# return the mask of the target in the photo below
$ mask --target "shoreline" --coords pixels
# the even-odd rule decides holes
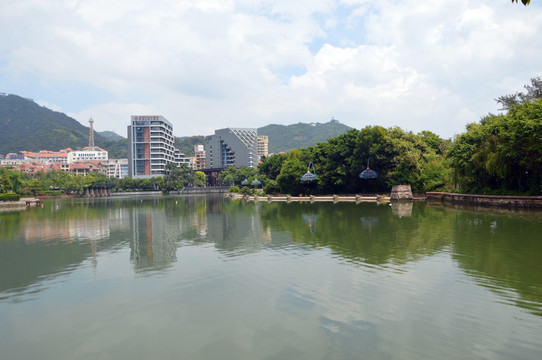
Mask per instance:
[[[531,209],[542,209],[542,196],[487,195],[473,194],[467,194],[443,192],[429,192],[425,194],[414,194],[413,200],[396,200],[400,202],[425,201],[428,203],[438,203],[458,205],[472,205],[485,207],[502,208]],[[353,202],[357,203],[364,202],[391,202],[389,194],[379,195],[362,195],[358,194],[338,195],[312,195],[306,196],[274,195],[256,195],[252,196],[235,193],[224,193],[224,196],[231,199],[239,199],[247,201],[263,202],[261,201],[274,202]],[[32,206],[40,206],[43,199],[66,198],[71,198],[75,196],[71,195],[63,195],[61,196],[41,196],[22,198],[18,201],[4,201],[0,202],[0,209],[17,209]],[[147,192],[136,192],[112,193],[110,197],[127,196],[139,196],[143,195],[152,196],[161,195],[161,191],[151,191]],[[203,189],[212,190],[212,188],[197,189],[199,194],[208,193],[216,193],[216,191],[206,191]],[[178,195],[184,195],[180,191]]]
[[[542,209],[542,196],[526,196],[504,195],[490,195],[468,194],[441,192],[428,192],[426,194],[428,203],[440,202],[441,203],[448,203],[456,205],[471,205],[489,207],[513,208],[522,209]]]

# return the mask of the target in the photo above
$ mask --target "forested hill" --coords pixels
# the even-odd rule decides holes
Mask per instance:
[[[69,147],[73,149],[81,148],[89,145],[89,128],[84,126],[74,119],[62,113],[53,111],[34,102],[16,95],[0,96],[0,154],[4,155],[11,152],[17,152],[23,150],[32,151],[49,150],[56,151]],[[127,152],[126,140],[115,141],[109,140],[95,131],[94,139],[96,145],[108,150],[110,158],[127,157]]]
[[[330,137],[334,137],[344,133],[351,129],[349,126],[342,124],[336,120],[332,120],[326,123],[314,123],[310,124],[304,123],[299,123],[286,126],[273,124],[258,128],[258,135],[267,135],[269,138],[269,153],[287,152],[292,149],[303,148],[316,145],[319,142],[326,142]]]

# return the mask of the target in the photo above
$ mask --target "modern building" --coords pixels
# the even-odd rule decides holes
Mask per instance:
[[[194,148],[194,155],[195,153],[194,160],[194,169],[197,170],[202,170],[206,168],[206,154],[204,145],[195,145]]]
[[[171,123],[162,116],[158,115],[133,115],[131,118],[131,125],[128,126],[128,162],[129,176],[133,178],[148,178],[166,175],[166,164],[176,162],[175,155],[174,140]]]
[[[205,149],[206,153],[206,168],[211,169],[216,169],[225,168],[230,166],[239,167],[248,167],[253,168],[257,166],[258,162],[258,140],[257,129],[253,128],[224,128],[226,129],[215,130],[215,133],[208,142]]]
[[[269,141],[268,136],[263,135],[259,135],[258,138],[258,156],[261,157],[263,156],[268,157],[269,153]]]
[[[124,158],[120,158],[122,159],[109,159],[107,163],[107,175],[108,177],[123,178],[128,177],[128,159]]]
[[[70,164],[79,162],[92,161],[96,161],[107,162],[108,158],[108,153],[107,151],[96,146],[90,147],[85,147],[80,150],[72,151],[67,154],[67,162]]]
[[[68,171],[76,175],[81,175],[85,176],[92,172],[98,172],[107,175],[107,166],[106,161],[90,160],[88,161],[82,161],[70,164],[69,165]]]
[[[190,158],[185,156],[186,155],[179,150],[180,149],[175,148],[175,161],[179,167],[185,164],[189,167],[190,167]]]

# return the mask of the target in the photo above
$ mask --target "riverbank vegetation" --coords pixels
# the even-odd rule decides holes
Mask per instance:
[[[264,158],[257,169],[229,169],[221,173],[220,179],[228,184],[240,185],[244,178],[249,185],[257,177],[262,183],[261,187],[267,193],[303,194],[328,193],[377,193],[388,192],[393,185],[409,184],[414,192],[442,191],[485,194],[542,195],[542,110],[542,77],[532,78],[530,85],[525,86],[526,91],[499,97],[496,101],[502,106],[503,114],[487,114],[479,122],[468,124],[465,132],[452,139],[443,139],[428,130],[415,134],[397,127],[385,128],[378,126],[368,126],[360,130],[353,129],[341,135],[331,138],[327,142]],[[301,178],[312,161],[317,180],[303,182]],[[360,179],[359,174],[368,167],[379,173],[375,179]]]
[[[0,194],[12,193],[20,195],[37,196],[35,195],[58,196],[72,194],[81,194],[86,187],[105,187],[117,192],[130,191],[152,191],[159,190],[166,192],[178,190],[186,186],[205,186],[205,174],[199,171],[194,172],[186,166],[181,167],[169,166],[169,173],[163,177],[140,179],[124,178],[120,179],[108,177],[102,173],[92,172],[85,176],[72,174],[61,170],[42,172],[32,175],[15,170],[9,167],[0,167]],[[0,201],[5,198],[0,197]]]

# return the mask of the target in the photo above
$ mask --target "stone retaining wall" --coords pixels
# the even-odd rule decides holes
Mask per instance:
[[[523,208],[542,208],[542,196],[508,196],[486,195],[463,194],[440,192],[427,192],[427,202],[447,202],[455,204],[463,204],[483,206],[496,207]]]

